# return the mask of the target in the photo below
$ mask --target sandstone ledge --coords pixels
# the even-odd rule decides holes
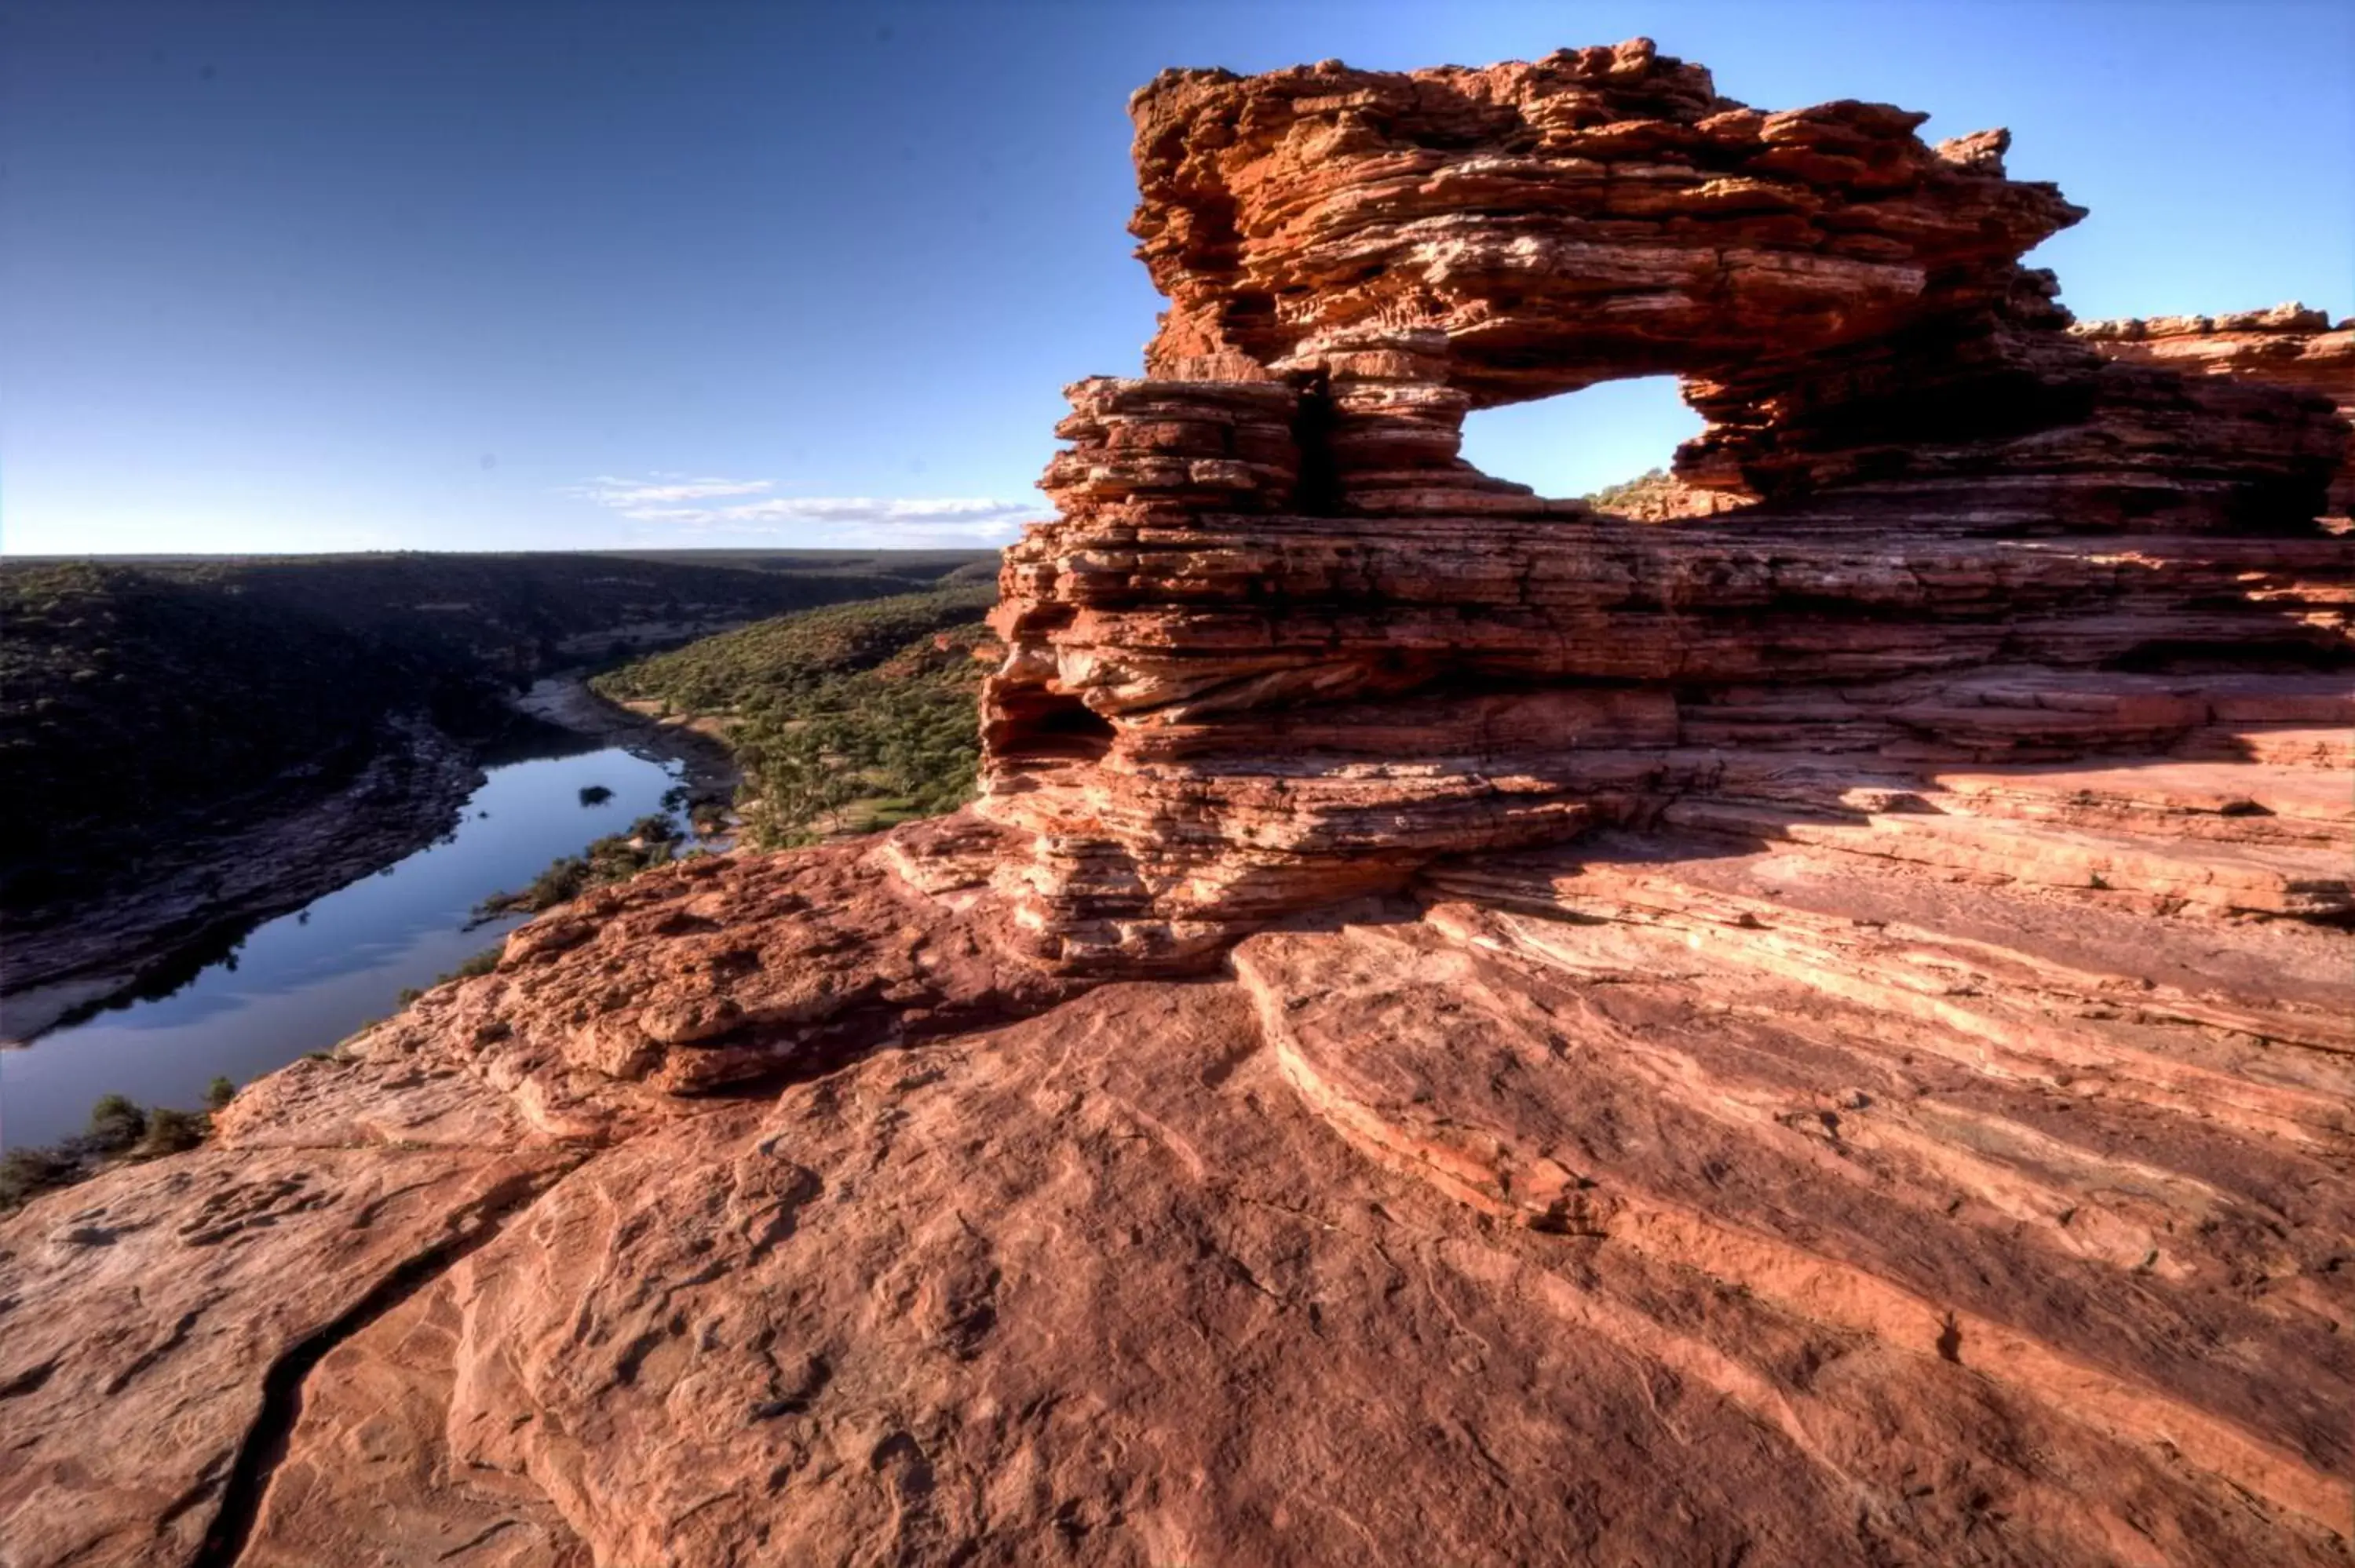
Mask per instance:
[[[1923,145],[1913,113],[1864,102],[1758,111],[1639,40],[1478,71],[1167,72],[1135,100],[1141,254],[1172,303],[1140,377],[1080,382],[1046,485],[1060,512],[1007,553],[977,805],[860,844],[679,864],[552,912],[511,937],[499,966],[240,1095],[207,1150],[117,1171],[0,1221],[0,1565],[452,1563],[525,1568],[815,1563],[2348,1563],[2355,1555],[2355,876],[2354,538],[2316,522],[2347,451],[2343,404],[2277,370],[2304,315],[2075,331],[2021,252],[2081,212],[2003,172],[2001,132]],[[1678,461],[1674,515],[1637,524],[1479,475],[1455,455],[1469,408],[1666,368],[1711,426]]]
[[[2355,1065],[2345,932],[1925,866],[1851,840],[1765,843],[1660,832],[1436,865],[1412,893],[1251,938],[1206,981],[1111,984],[1020,1022],[837,1057],[813,1076],[782,1053],[760,1095],[689,1097],[582,1072],[570,1099],[456,1025],[519,983],[587,1001],[612,982],[597,946],[516,939],[501,972],[446,989],[328,1063],[304,1063],[240,1096],[218,1146],[50,1196],[0,1226],[0,1370],[12,1440],[0,1495],[11,1562],[725,1563],[781,1550],[811,1561],[1684,1561],[1747,1552],[1760,1561],[2345,1562],[2355,1338]],[[777,907],[840,882],[845,853],[828,848],[731,865]],[[675,920],[713,895],[712,872],[634,885],[632,918]],[[927,850],[905,839],[866,848],[875,875]],[[946,939],[985,939],[976,906]]]

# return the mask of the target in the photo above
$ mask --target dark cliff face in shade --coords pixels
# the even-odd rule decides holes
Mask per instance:
[[[2198,374],[2070,324],[2018,255],[2078,211],[2002,174],[2000,133],[1927,148],[1884,106],[1753,111],[1642,42],[1478,71],[1167,73],[1136,100],[1143,255],[1171,305],[1141,377],[1081,383],[1047,486],[1060,511],[1009,553],[976,808],[857,843],[678,863],[549,913],[511,938],[499,966],[240,1095],[205,1150],[112,1171],[0,1222],[0,1535],[10,1567],[72,1563],[2347,1563],[2355,1468],[2355,1054],[2347,626],[2355,542],[2318,524],[2347,429],[2294,376]],[[1699,515],[1604,517],[1479,476],[1454,455],[1465,408],[1667,369],[1712,422],[1678,464]]]
[[[2074,323],[2070,332],[2106,357],[2168,367],[2187,375],[2218,376],[2307,393],[2331,400],[2342,421],[2355,417],[2355,320],[2332,321],[2322,312],[2292,303],[2218,316],[2180,316]],[[2326,511],[2339,520],[2355,513],[2355,444],[2350,444],[2331,482]]]

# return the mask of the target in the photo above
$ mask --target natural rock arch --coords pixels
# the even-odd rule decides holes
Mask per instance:
[[[2313,522],[2347,436],[2328,400],[2222,376],[2186,377],[2073,336],[2051,275],[2019,264],[2030,246],[2083,216],[2051,185],[2009,179],[2002,131],[1924,145],[1917,112],[1852,101],[1768,113],[1719,96],[1707,72],[1637,41],[1478,69],[1359,72],[1332,62],[1244,79],[1223,71],[1167,71],[1135,96],[1138,253],[1169,302],[1138,378],[1080,382],[1043,485],[1060,513],[1008,551],[998,620],[1010,651],[984,698],[984,815],[1026,837],[1028,853],[998,879],[1049,962],[1087,970],[1199,965],[1271,917],[1354,892],[1392,887],[1439,855],[1569,838],[1709,791],[1755,799],[1754,758],[1811,752],[1844,758],[1779,802],[1902,788],[1902,756],[1998,760],[2175,745],[2199,727],[2194,703],[2164,725],[1994,722],[1977,713],[2027,679],[2063,712],[2147,713],[2153,675],[2175,665],[2344,662],[2347,550]],[[1458,452],[1467,410],[1665,371],[1710,425],[1675,463],[1696,513],[1755,499],[1734,512],[1640,525],[1479,473]]]
[[[511,936],[496,965],[239,1093],[200,1150],[128,1161],[0,1220],[0,1554],[20,1568],[135,1563],[960,1562],[2265,1563],[2347,1568],[2355,1181],[2345,756],[2355,543],[2312,522],[2345,436],[2355,342],[2311,319],[2127,323],[2072,338],[2033,281],[1980,312],[1693,375],[1725,422],[1696,461],[1734,463],[1767,493],[1733,517],[1632,524],[1481,482],[1440,462],[1385,486],[1375,463],[1435,452],[1455,349],[1429,322],[1439,379],[1284,371],[1227,342],[1195,364],[1079,384],[1048,483],[1060,511],[1008,554],[979,810],[783,853],[691,857],[552,909]],[[1331,68],[1216,86],[1244,131],[1296,100],[1456,105],[1463,154],[1506,118],[1478,106],[1535,72],[1667,89],[1698,77],[1633,45],[1485,72],[1372,78]],[[1570,125],[1639,140],[1660,115]],[[1220,330],[1260,332],[1244,290]]]
[[[1677,377],[1660,376],[1615,379],[1571,392],[1471,410],[1462,427],[1461,458],[1487,475],[1527,483],[1536,494],[1582,497],[1601,514],[1654,520],[1728,510],[1752,497],[1720,496],[1690,487],[1668,473],[1678,449],[1705,433],[1705,427],[1684,401]]]
[[[1468,409],[1554,395],[1616,377],[1676,373],[1713,423],[1754,434],[1806,366],[1832,351],[1909,334],[1954,344],[1989,334],[1998,315],[2038,290],[2017,265],[2019,254],[2083,216],[2051,185],[2007,179],[2000,131],[1927,147],[1912,133],[1926,115],[1853,101],[1769,114],[1717,95],[1710,73],[1637,41],[1476,70],[1449,68],[1401,75],[1352,71],[1334,61],[1244,79],[1223,71],[1166,71],[1132,101],[1142,199],[1132,227],[1156,283],[1172,302],[1146,355],[1148,374],[1176,380],[1265,369],[1323,389],[1333,404],[1335,456],[1345,495],[1406,489],[1440,500],[1427,476],[1455,470],[1451,436]]]

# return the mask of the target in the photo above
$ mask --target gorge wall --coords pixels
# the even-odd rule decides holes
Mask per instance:
[[[1141,377],[1082,382],[1046,483],[1060,514],[1007,552],[978,805],[869,841],[679,863],[552,910],[512,936],[497,966],[240,1094],[205,1150],[116,1170],[0,1222],[0,1565],[197,1564],[1270,1563],[2322,1564],[2355,1562],[2355,944],[2350,935],[2352,537],[2317,520],[2347,444],[2345,381],[2279,375],[2280,353],[2144,354],[2211,329],[2072,330],[2024,249],[2080,213],[2002,171],[1999,132],[1925,147],[1912,113],[1856,102],[1764,114],[1641,41],[1479,70],[1167,72],[1135,99],[1142,253],[1170,303]],[[1710,423],[1678,462],[1696,514],[1638,524],[1486,478],[1455,455],[1468,408],[1668,370]]]

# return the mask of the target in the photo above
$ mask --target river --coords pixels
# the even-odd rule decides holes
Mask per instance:
[[[396,1012],[403,988],[424,988],[522,923],[516,916],[467,929],[471,911],[487,895],[524,885],[550,863],[663,808],[663,796],[683,778],[682,765],[610,747],[567,756],[533,758],[490,768],[451,835],[254,929],[229,954],[165,996],[129,1002],[43,1034],[28,1047],[0,1050],[0,1149],[48,1144],[81,1130],[98,1097],[117,1092],[143,1104],[197,1108],[216,1075],[240,1085],[313,1052],[329,1049],[365,1024]],[[611,796],[592,805],[581,793],[599,787]]]

